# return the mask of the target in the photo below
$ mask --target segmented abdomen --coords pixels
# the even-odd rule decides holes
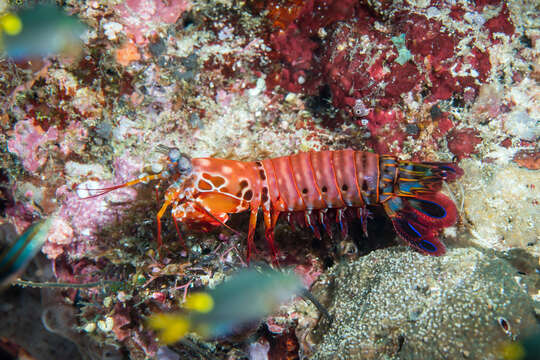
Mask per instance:
[[[279,211],[300,211],[330,208],[359,207],[378,201],[379,163],[379,155],[372,153],[349,150],[310,152],[266,160],[261,162],[264,167],[270,200],[275,209]]]

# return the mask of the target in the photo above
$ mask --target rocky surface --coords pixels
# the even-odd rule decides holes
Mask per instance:
[[[471,248],[452,249],[443,257],[425,257],[401,247],[376,251],[351,263],[338,264],[319,278],[314,291],[327,306],[334,320],[330,326],[325,320],[311,333],[318,349],[312,359],[499,359],[501,350],[496,346],[506,340],[516,338],[524,331],[536,325],[535,306],[524,287],[527,277],[539,279],[537,274],[523,275],[507,261],[497,256],[494,252]]]

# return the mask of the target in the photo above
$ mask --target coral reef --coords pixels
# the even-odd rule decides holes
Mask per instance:
[[[23,279],[93,285],[89,287],[66,287],[52,294],[43,293],[50,316],[44,319],[48,329],[76,343],[84,358],[100,357],[93,346],[105,344],[133,359],[207,357],[269,359],[323,357],[338,346],[332,332],[358,338],[340,350],[344,358],[353,352],[368,358],[377,351],[404,359],[418,350],[435,359],[452,342],[456,356],[474,359],[496,351],[485,346],[506,337],[496,317],[503,316],[517,335],[530,320],[530,300],[515,284],[516,273],[502,258],[518,250],[520,259],[533,256],[538,265],[540,233],[537,226],[539,193],[538,170],[540,123],[540,35],[537,6],[533,1],[319,0],[222,1],[170,0],[68,0],[61,3],[90,29],[83,37],[82,54],[16,61],[0,58],[0,225],[12,224],[19,235],[39,217],[54,217],[54,226],[42,251],[49,259],[41,268],[30,267]],[[408,160],[455,161],[466,171],[461,181],[444,191],[452,193],[461,215],[458,224],[444,232],[449,248],[462,245],[441,259],[425,258],[407,249],[372,250],[395,244],[393,229],[372,210],[366,239],[356,225],[348,238],[318,241],[311,234],[278,224],[276,239],[283,265],[293,267],[308,287],[315,283],[318,295],[330,294],[335,283],[340,294],[326,303],[345,325],[357,318],[342,310],[349,306],[366,316],[387,314],[384,320],[356,322],[347,329],[337,320],[329,329],[313,305],[301,299],[234,337],[207,342],[192,336],[174,346],[161,348],[154,333],[145,327],[145,319],[153,313],[178,309],[189,293],[198,288],[213,287],[245,264],[245,239],[223,227],[205,234],[179,224],[182,242],[168,213],[163,217],[163,247],[158,255],[155,219],[168,183],[140,184],[91,198],[94,189],[116,185],[163,169],[163,156],[157,145],[176,147],[193,158],[207,156],[239,160],[254,160],[312,150],[351,148],[393,154]],[[10,333],[0,333],[33,354],[51,351],[23,340],[24,328],[38,331],[42,308],[32,310],[39,294],[31,291],[27,302],[16,295],[1,297],[0,312],[16,308],[29,317]],[[271,259],[260,230],[256,236],[255,262],[270,263]],[[365,293],[360,302],[351,302],[343,287],[350,280],[360,282],[347,290]],[[228,223],[233,229],[247,230],[248,216],[237,215]],[[18,1],[0,2],[0,11],[16,10]],[[422,328],[429,336],[427,344],[419,338]],[[531,285],[529,295],[538,300],[537,289]],[[51,278],[38,277],[43,270],[51,271]],[[74,353],[74,347],[66,345],[66,354]]]
[[[40,126],[34,126],[32,120],[27,120],[25,121],[19,121],[16,125],[14,131],[14,135],[8,143],[8,150],[13,153],[17,154],[22,160],[24,158],[23,165],[27,171],[33,172],[37,171],[42,166],[43,166],[47,159],[46,157],[47,151],[39,148],[50,142],[57,140],[58,132],[56,128],[52,127],[45,132],[41,128]]]
[[[470,193],[464,196],[463,221],[472,224],[471,231],[475,242],[484,247],[500,250],[505,250],[513,248],[522,248],[537,256],[540,256],[540,229],[538,225],[538,188],[540,184],[540,180],[534,172],[511,163],[504,166],[482,163],[476,160],[468,160],[463,163],[466,175],[463,181],[463,187],[470,189]]]

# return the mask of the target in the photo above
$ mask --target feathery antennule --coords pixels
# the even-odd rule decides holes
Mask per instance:
[[[449,186],[447,181],[443,181],[443,187],[446,193],[451,199],[456,205],[458,202],[456,196],[456,195],[453,190]],[[458,208],[458,213],[462,213],[463,212],[464,200],[464,190],[462,184],[459,182],[456,183],[460,191],[459,197],[460,199],[460,205]]]

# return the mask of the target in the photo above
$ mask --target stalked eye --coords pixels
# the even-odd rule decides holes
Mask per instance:
[[[175,162],[176,162],[180,159],[182,155],[178,148],[171,148],[168,153],[169,160],[174,163]]]
[[[192,168],[191,160],[185,155],[181,154],[177,162],[177,166],[178,170],[181,174],[186,174],[191,172]]]

